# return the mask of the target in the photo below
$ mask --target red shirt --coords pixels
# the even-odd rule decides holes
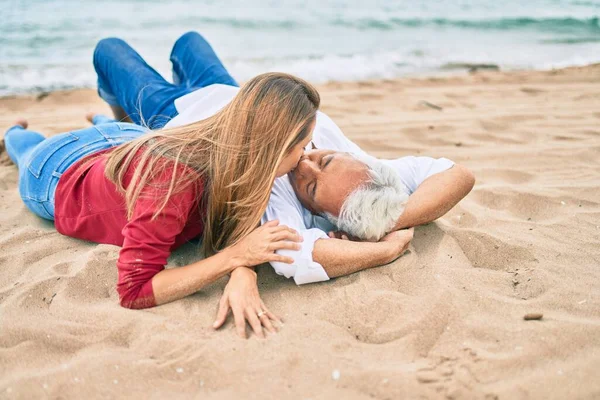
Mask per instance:
[[[129,308],[143,308],[156,306],[152,285],[152,277],[163,270],[171,251],[192,239],[198,237],[203,231],[203,217],[204,211],[199,208],[204,188],[203,180],[199,179],[197,184],[188,186],[186,190],[173,195],[160,214],[154,221],[152,217],[164,198],[156,200],[156,196],[150,196],[151,190],[145,190],[137,200],[132,218],[128,220],[124,196],[104,174],[106,157],[112,149],[108,149],[94,154],[75,163],[60,177],[55,196],[55,226],[59,233],[72,237],[100,243],[122,246],[117,263],[118,271],[118,281],[117,288],[122,306]],[[151,187],[170,182],[173,171],[173,166],[167,166],[152,182]],[[135,169],[136,162],[134,158],[124,177],[124,184],[127,188]],[[198,174],[189,167],[180,165],[181,171],[187,174]]]

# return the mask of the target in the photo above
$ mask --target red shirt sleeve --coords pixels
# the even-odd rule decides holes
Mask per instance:
[[[173,195],[156,219],[152,220],[155,211],[162,204],[160,199],[156,201],[156,196],[141,195],[136,203],[132,217],[124,227],[122,233],[124,240],[117,263],[118,271],[118,279],[117,290],[119,294],[121,307],[136,309],[152,307],[156,305],[152,284],[152,278],[164,269],[177,237],[183,230],[194,207],[198,207],[196,185],[190,185],[186,190]],[[160,175],[157,180],[171,179],[172,169]]]

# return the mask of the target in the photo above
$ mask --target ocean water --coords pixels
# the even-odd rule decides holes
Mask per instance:
[[[410,1],[312,0],[168,0],[0,0],[0,95],[78,87],[94,87],[96,79],[91,60],[95,42],[104,37],[115,36],[125,39],[168,79],[171,75],[168,58],[172,44],[180,35],[190,30],[199,31],[209,40],[234,77],[242,81],[265,71],[283,71],[295,74],[314,82],[380,78],[465,71],[467,64],[496,64],[502,69],[546,69],[600,62],[600,0],[414,0]]]

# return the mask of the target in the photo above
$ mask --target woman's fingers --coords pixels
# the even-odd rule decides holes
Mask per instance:
[[[260,320],[255,311],[253,307],[249,307],[247,308],[246,309],[246,317],[249,323],[257,336],[261,338],[265,338],[264,333],[262,329],[262,325]]]
[[[266,311],[266,314],[270,320],[275,322],[278,324],[277,328],[279,328],[283,324],[282,320],[270,311],[267,308],[262,300],[261,301],[262,310]]]
[[[236,309],[232,309],[234,317],[236,328],[236,330],[239,336],[244,339],[246,338],[246,321],[244,313],[244,310],[241,308],[234,308]]]
[[[286,230],[281,230],[272,232],[271,235],[270,240],[273,241],[289,240],[290,241],[299,242],[303,241],[303,240],[302,236],[297,233],[297,232],[293,230],[285,229]]]
[[[262,314],[261,317],[259,317],[262,324],[268,332],[273,333],[277,333],[277,330],[273,325],[270,319],[266,313],[264,314]]]
[[[268,245],[268,251],[275,251],[283,249],[292,250],[300,250],[302,246],[298,243],[290,241],[277,241],[279,242],[275,242]]]
[[[213,325],[213,329],[217,329],[221,327],[225,321],[227,317],[229,309],[229,303],[227,298],[223,297],[221,301],[219,303],[219,308],[218,310],[216,319]]]
[[[262,227],[275,227],[279,225],[279,221],[277,220],[271,220],[262,225]]]
[[[282,320],[272,313],[271,312],[267,312],[267,314],[266,314],[272,322],[273,323],[274,321],[277,330],[279,331],[283,325],[283,324]]]
[[[280,262],[289,264],[293,264],[294,263],[294,259],[290,257],[281,255],[276,253],[270,253],[266,258],[266,262]]]

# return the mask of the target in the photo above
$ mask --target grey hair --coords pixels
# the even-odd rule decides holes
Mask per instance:
[[[371,241],[377,241],[391,231],[396,224],[405,207],[408,197],[408,190],[402,182],[397,172],[391,167],[377,160],[353,155],[357,159],[368,166],[369,180],[349,194],[340,209],[339,218],[327,212],[324,216],[340,230],[360,239]]]

